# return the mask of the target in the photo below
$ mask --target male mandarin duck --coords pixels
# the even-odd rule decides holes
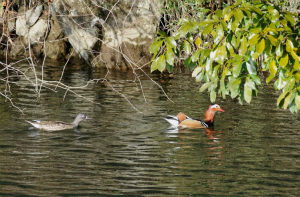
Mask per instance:
[[[87,120],[91,119],[86,114],[82,113],[81,113],[79,114],[78,114],[74,121],[71,123],[67,123],[59,121],[41,121],[37,120],[29,121],[25,121],[27,122],[34,126],[36,128],[41,129],[39,130],[52,131],[57,131],[61,130],[70,129],[77,127],[82,120]]]
[[[215,113],[219,111],[224,112],[226,112],[217,104],[211,104],[205,114],[204,119],[203,121],[197,119],[191,118],[181,112],[176,116],[169,116],[165,118],[172,126],[178,126],[184,128],[204,128],[213,127],[214,123],[214,119]]]

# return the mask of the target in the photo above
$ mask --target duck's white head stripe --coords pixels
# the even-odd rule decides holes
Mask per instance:
[[[212,108],[217,108],[221,107],[217,104],[215,104],[210,107]]]

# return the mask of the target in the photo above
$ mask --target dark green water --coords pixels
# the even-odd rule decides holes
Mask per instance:
[[[146,103],[138,82],[134,82],[134,77],[131,72],[112,71],[109,76],[109,81],[112,86],[126,96],[141,113],[136,112],[126,100],[117,93],[106,83],[92,83],[86,88],[74,91],[79,94],[93,101],[92,103],[69,92],[63,103],[64,90],[59,89],[55,92],[45,89],[41,93],[41,99],[37,100],[32,88],[22,80],[12,86],[14,102],[26,112],[26,118],[1,98],[0,119],[0,196],[203,196],[298,196],[300,192],[300,118],[287,111],[276,109],[276,99],[278,95],[271,86],[264,86],[250,105],[241,105],[231,99],[217,101],[226,112],[217,115],[214,130],[178,130],[170,129],[168,123],[162,118],[169,114],[174,115],[181,111],[192,117],[202,118],[210,103],[207,94],[198,92],[198,86],[188,74],[180,74],[170,78],[163,78],[159,75],[151,75],[165,90],[174,103],[168,101],[158,86],[140,73]],[[78,129],[53,132],[38,131],[25,122],[25,118],[31,119],[72,121],[79,112],[86,112],[94,120],[82,122]],[[74,63],[67,70],[62,82],[76,86],[85,85],[90,79],[104,77],[105,70],[86,71]],[[61,67],[49,62],[45,74],[45,80],[56,80],[60,78]]]

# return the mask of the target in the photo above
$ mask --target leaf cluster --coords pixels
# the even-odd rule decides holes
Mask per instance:
[[[183,20],[180,28],[172,36],[168,36],[165,32],[160,32],[154,43],[150,46],[150,52],[154,54],[152,60],[151,71],[158,70],[162,72],[166,69],[171,72],[174,65],[174,59],[184,55],[185,57],[184,65],[193,70],[192,77],[195,77],[197,82],[203,82],[200,91],[208,90],[212,103],[216,100],[217,95],[221,96],[225,99],[227,95],[233,98],[238,98],[241,104],[245,101],[250,104],[253,95],[257,95],[259,85],[261,85],[260,73],[267,72],[266,84],[274,80],[274,89],[282,91],[277,103],[278,107],[286,109],[289,108],[291,112],[297,112],[300,108],[300,46],[299,42],[300,32],[300,22],[297,14],[287,11],[282,10],[279,6],[270,2],[259,0],[252,1],[242,0],[238,0],[233,4],[217,10],[210,12],[206,15],[204,20],[198,21],[190,19]]]

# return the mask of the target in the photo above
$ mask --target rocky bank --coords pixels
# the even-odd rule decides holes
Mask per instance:
[[[74,56],[78,56],[84,60],[89,66],[101,66],[123,68],[132,68],[147,65],[151,58],[149,51],[149,47],[155,37],[160,18],[160,5],[159,0],[112,0],[108,3],[100,0],[51,0],[47,1],[34,0],[30,1],[15,1],[9,6],[3,16],[2,22],[3,24],[1,42],[2,43],[1,50],[2,55],[8,55],[12,57],[26,56],[37,57],[45,56],[54,60]]]

